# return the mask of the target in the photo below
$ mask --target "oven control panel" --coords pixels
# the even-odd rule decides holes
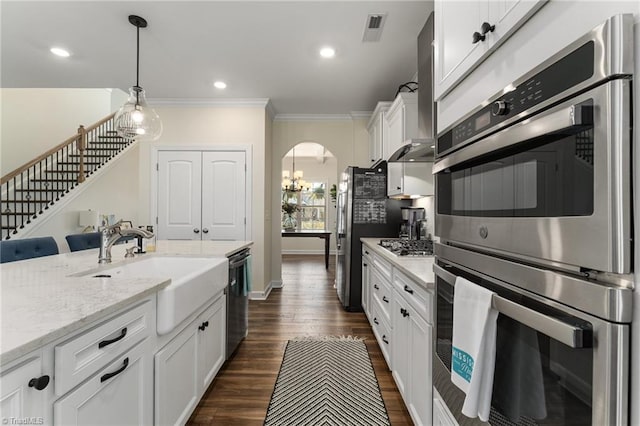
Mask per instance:
[[[494,96],[489,103],[478,111],[460,121],[447,131],[439,136],[437,140],[436,151],[438,155],[476,136],[525,111],[566,91],[572,87],[588,79],[593,75],[594,67],[594,41],[589,41],[554,63],[517,85],[509,85],[498,95]]]

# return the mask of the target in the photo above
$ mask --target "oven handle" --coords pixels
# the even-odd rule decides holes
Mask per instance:
[[[592,339],[585,339],[585,333],[590,333],[590,330],[568,324],[511,301],[494,293],[492,300],[492,307],[502,314],[573,348],[584,348],[592,346],[589,343]],[[455,286],[456,276],[438,265],[434,264],[434,273],[452,286]],[[470,270],[459,265],[455,265],[455,267],[464,271],[475,275],[486,280],[494,282],[491,278],[483,274]]]
[[[433,169],[434,174],[467,161],[495,151],[509,147],[531,139],[575,127],[585,127],[593,124],[593,108],[592,101],[588,101],[562,108],[554,112],[548,112],[535,119],[527,120],[496,133],[483,139],[481,143],[474,143],[444,157],[434,164]]]

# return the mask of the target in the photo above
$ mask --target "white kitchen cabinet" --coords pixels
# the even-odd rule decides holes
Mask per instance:
[[[54,423],[58,425],[140,425],[153,424],[153,385],[152,350],[151,339],[146,339],[122,355],[80,386],[54,403]]]
[[[396,98],[389,108],[385,115],[388,127],[388,131],[384,146],[385,151],[383,154],[386,160],[398,149],[402,146],[407,139],[418,138],[418,117],[417,92],[409,93],[402,92],[398,94]]]
[[[433,388],[433,420],[432,422],[433,426],[458,426],[458,424],[454,417],[439,394],[435,388]]]
[[[155,423],[163,425],[185,424],[202,396],[224,362],[226,337],[226,297],[222,294],[201,314],[187,326],[155,355]]]
[[[388,182],[388,196],[392,198],[417,198],[434,195],[433,175],[432,174],[433,162],[399,163],[395,162],[393,163],[388,163],[388,172],[387,176]]]
[[[197,321],[201,321],[201,326],[204,325],[204,330],[200,330],[198,337],[199,364],[200,372],[199,377],[201,381],[200,386],[201,391],[204,392],[211,383],[225,360],[226,348],[226,297],[221,297],[203,313]]]
[[[434,4],[435,22],[434,47],[434,99],[439,100],[446,94],[523,24],[544,4],[547,0],[497,0],[459,1],[435,0]],[[474,44],[474,35],[477,31],[479,39]]]
[[[157,220],[159,238],[173,240],[247,240],[246,181],[246,151],[160,151],[158,155]]]
[[[431,326],[405,299],[405,295],[398,292],[395,297],[395,308],[393,314],[394,319],[393,328],[394,355],[393,364],[393,376],[400,391],[410,414],[415,424],[429,424],[432,418],[431,405],[432,398],[431,363],[431,337],[432,333]]]
[[[369,165],[372,165],[380,160],[386,160],[384,147],[387,138],[388,128],[387,122],[385,118],[385,114],[388,110],[392,103],[393,102],[378,102],[371,117],[367,127],[369,138],[369,155],[370,161]]]
[[[52,377],[44,373],[42,359],[39,353],[35,353],[17,365],[2,371],[0,375],[0,412],[3,419],[43,418],[46,424],[51,424],[50,419],[45,419],[47,396],[46,389],[51,385],[46,381]]]
[[[362,252],[362,303],[363,309],[367,318],[371,319],[371,315],[370,302],[371,304],[370,278],[371,268],[374,266],[370,263],[372,258],[368,249],[363,245]]]

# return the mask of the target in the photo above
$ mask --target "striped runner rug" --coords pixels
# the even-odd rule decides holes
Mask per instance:
[[[375,425],[388,426],[390,423],[365,343],[361,339],[352,337],[330,337],[305,338],[288,341],[280,370],[268,408],[264,424],[268,426],[281,425],[354,425],[371,426]]]

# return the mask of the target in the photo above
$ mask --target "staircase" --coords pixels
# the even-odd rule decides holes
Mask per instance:
[[[0,183],[1,191],[0,200],[1,228],[0,238],[8,240],[17,235],[20,230],[45,213],[48,209],[76,187],[84,182],[87,177],[91,175],[134,142],[118,136],[114,129],[113,114],[86,128],[81,125],[76,134],[55,147],[1,178]]]

